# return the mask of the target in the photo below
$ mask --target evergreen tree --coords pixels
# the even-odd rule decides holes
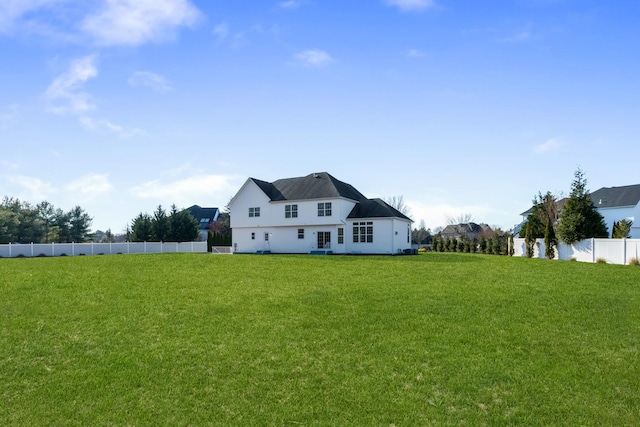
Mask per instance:
[[[76,206],[68,212],[69,222],[70,241],[80,243],[90,240],[90,230],[92,219],[80,206]]]
[[[186,210],[178,211],[174,203],[171,208],[171,212],[169,217],[170,223],[170,233],[168,237],[168,241],[181,242],[185,242],[194,241],[199,235],[199,225],[197,221],[190,212]]]
[[[534,247],[536,239],[533,236],[532,230],[532,226],[530,224],[526,224],[525,227],[525,235],[524,240],[525,238],[526,253],[526,257],[531,258],[534,256]]]
[[[515,249],[514,238],[512,233],[510,233],[509,236],[509,245],[508,254],[509,256],[513,256],[515,253]]]
[[[131,228],[131,242],[143,242],[152,240],[153,231],[152,218],[148,214],[144,213],[140,213],[133,221]]]
[[[612,229],[612,238],[629,238],[632,225],[633,225],[633,221],[625,219],[618,222],[614,221]]]
[[[486,254],[487,250],[487,240],[485,236],[481,236],[479,244],[479,252],[483,254]]]
[[[571,244],[588,238],[599,237],[608,237],[608,231],[603,217],[596,209],[593,205],[589,192],[586,187],[587,181],[582,170],[578,168],[574,174],[574,181],[572,182],[570,195],[560,215],[557,230],[557,235],[564,243]]]
[[[154,214],[152,220],[152,241],[166,241],[170,234],[171,228],[171,224],[166,212],[159,204]]]
[[[547,222],[545,229],[544,237],[545,247],[545,256],[549,259],[554,259],[555,255],[555,251],[556,241],[555,234],[552,226],[550,222]]]

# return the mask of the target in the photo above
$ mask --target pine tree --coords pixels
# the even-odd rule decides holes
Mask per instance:
[[[545,246],[545,256],[549,259],[554,259],[555,255],[556,238],[552,227],[550,222],[548,222],[545,228],[544,238]]]
[[[578,168],[574,174],[574,181],[572,182],[570,195],[560,215],[557,230],[557,235],[564,243],[571,244],[588,238],[599,237],[608,237],[608,231],[603,217],[596,209],[593,205],[589,192],[586,187],[587,181],[582,170]]]

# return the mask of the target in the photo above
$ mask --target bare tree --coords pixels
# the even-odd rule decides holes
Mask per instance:
[[[450,225],[465,224],[470,222],[474,222],[475,220],[474,216],[470,213],[463,213],[461,214],[456,216],[450,215],[445,215],[445,218],[448,225]]]
[[[385,202],[400,212],[408,217],[411,217],[411,211],[410,207],[406,204],[402,195],[398,196],[384,197]]]

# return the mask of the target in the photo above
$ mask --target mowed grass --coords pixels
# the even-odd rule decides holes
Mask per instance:
[[[12,426],[57,425],[332,425],[426,426],[431,425],[555,425],[633,426],[640,424],[640,268],[464,254],[433,253],[407,257],[291,256],[220,256],[197,254],[134,255],[21,259],[0,259],[0,424]]]

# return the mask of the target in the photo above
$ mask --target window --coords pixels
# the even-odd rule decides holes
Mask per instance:
[[[409,224],[407,227],[407,243],[410,243],[411,231],[411,227]]]
[[[356,243],[373,243],[373,224],[372,220],[367,222],[354,222],[353,227],[353,242]]]
[[[331,216],[332,214],[332,203],[330,202],[321,202],[319,203],[318,204],[318,216]]]
[[[264,241],[267,242],[269,241],[269,234],[270,233],[266,232],[264,234]]]
[[[260,207],[250,207],[249,210],[249,217],[260,217]]]
[[[297,218],[298,216],[298,207],[297,203],[292,205],[285,205],[285,218]]]
[[[304,229],[298,229],[298,239],[304,239]]]
[[[200,223],[208,223],[210,220],[210,218],[201,218],[200,221]]]
[[[338,239],[337,243],[340,244],[344,244],[344,228],[338,228],[337,233],[338,231]]]
[[[251,235],[251,240],[255,240],[255,232],[252,232]]]

